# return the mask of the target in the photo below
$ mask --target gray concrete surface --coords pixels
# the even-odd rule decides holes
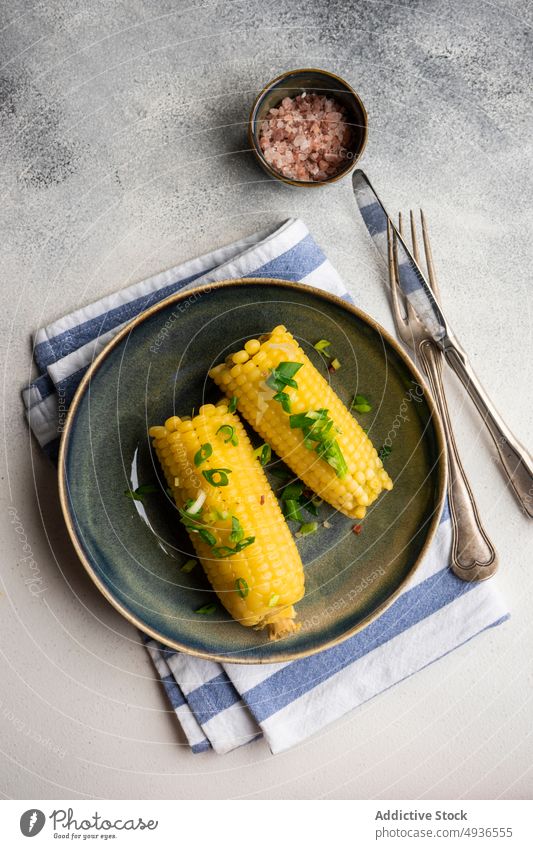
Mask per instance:
[[[381,272],[357,215],[347,182],[316,192],[298,191],[267,181],[246,149],[245,122],[254,93],[271,77],[289,67],[318,66],[340,73],[358,89],[370,112],[370,140],[363,164],[392,208],[423,205],[430,222],[445,304],[484,382],[522,439],[532,445],[531,394],[531,3],[524,0],[395,2],[376,0],[204,2],[177,0],[47,0],[4,3],[0,35],[1,243],[5,454],[2,473],[1,716],[1,794],[17,798],[222,798],[374,798],[529,797],[532,791],[531,696],[532,583],[531,530],[504,487],[486,436],[453,379],[448,381],[460,442],[485,521],[502,556],[500,583],[514,618],[368,704],[297,749],[273,758],[261,742],[224,757],[189,754],[134,631],[101,599],[78,565],[62,527],[52,468],[29,439],[17,392],[31,373],[30,331],[71,309],[133,281],[289,216],[302,217],[346,280],[359,305],[391,328]],[[47,590],[39,599],[30,596],[9,505],[16,510]]]

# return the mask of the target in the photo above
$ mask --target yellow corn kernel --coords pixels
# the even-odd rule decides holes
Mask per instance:
[[[211,369],[210,375],[229,398],[236,395],[238,410],[250,424],[306,485],[334,507],[352,518],[363,519],[367,508],[383,490],[391,490],[393,484],[374,448],[370,439],[327,382],[319,373],[290,333],[281,325],[259,340],[249,340],[245,345],[245,351],[254,354],[243,369],[239,352],[230,355],[225,362]],[[348,468],[344,477],[339,477],[334,469],[311,448],[305,446],[302,429],[290,427],[289,415],[273,397],[275,393],[266,382],[272,370],[282,362],[295,362],[303,364],[295,376],[298,389],[287,387],[285,391],[291,400],[291,413],[301,413],[326,408],[337,429],[334,435]]]
[[[177,506],[182,510],[200,499],[201,503],[188,533],[209,580],[223,605],[235,620],[248,627],[268,627],[270,638],[275,639],[294,632],[298,627],[293,621],[296,615],[293,605],[304,596],[304,571],[296,545],[260,463],[255,459],[252,446],[238,416],[228,412],[226,403],[216,406],[206,404],[190,422],[181,422],[177,429],[155,426],[149,430],[162,469]],[[236,527],[232,519],[236,519],[245,539],[253,537],[255,541],[240,550],[236,550],[238,540],[230,538]],[[201,446],[207,443],[213,448],[210,456],[195,465]],[[221,476],[216,469],[227,470],[225,485],[212,485],[220,482]],[[227,440],[230,427],[236,446]],[[174,417],[166,422],[173,428],[175,424]],[[195,526],[207,533],[200,535]]]

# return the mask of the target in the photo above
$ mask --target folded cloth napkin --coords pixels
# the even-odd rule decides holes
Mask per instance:
[[[458,647],[482,631],[509,618],[494,582],[466,584],[455,577],[449,567],[451,540],[450,516],[445,506],[435,540],[410,585],[386,612],[362,631],[341,644],[313,656],[287,663],[260,665],[219,664],[176,652],[144,636],[144,642],[193,752],[210,749],[223,754],[263,734],[273,753],[288,749],[367,700]],[[188,286],[245,276],[274,277],[303,282],[352,300],[340,278],[301,220],[289,220],[273,230],[262,232],[129,287],[58,320],[35,334],[34,355],[40,374],[22,394],[31,429],[46,452],[53,458],[57,455],[60,424],[84,372],[96,354],[129,320],[155,303]]]

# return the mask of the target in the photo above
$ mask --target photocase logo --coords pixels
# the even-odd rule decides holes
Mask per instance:
[[[27,837],[32,837],[38,834],[44,826],[46,819],[45,815],[41,810],[35,809],[29,809],[23,813],[20,819],[20,829],[23,835]]]

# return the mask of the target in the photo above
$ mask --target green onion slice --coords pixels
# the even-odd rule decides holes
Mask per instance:
[[[134,490],[130,489],[124,491],[124,495],[132,500],[143,502],[144,501],[143,496],[147,494],[155,493],[159,491],[159,487],[154,484],[145,484],[138,487]]]
[[[254,452],[254,457],[258,459],[262,466],[266,465],[270,462],[272,453],[270,445],[266,443],[258,447]]]
[[[275,607],[278,603],[280,598],[278,594],[272,594],[272,595],[269,600],[268,605],[270,607]]]
[[[301,525],[299,529],[299,534],[303,536],[312,534],[316,532],[318,528],[318,522],[309,522]]]
[[[237,578],[235,582],[236,591],[244,600],[248,596],[249,592],[249,586],[244,578]]]
[[[189,574],[194,569],[197,564],[197,560],[193,558],[187,560],[185,564],[181,567],[180,571],[186,574]]]
[[[196,453],[194,457],[194,465],[197,467],[203,463],[207,459],[211,456],[213,452],[212,447],[210,443],[204,443],[201,447]]]
[[[315,350],[321,353],[325,352],[327,348],[329,348],[331,343],[327,340],[321,339],[313,346]]]
[[[226,424],[219,427],[220,428],[216,431],[216,435],[222,434],[221,435],[225,444],[230,443],[236,447],[238,444],[238,438],[235,432],[235,427]]]
[[[211,469],[202,471],[202,474],[209,484],[215,487],[227,486],[229,483],[229,479],[228,475],[233,471],[230,469],[219,468],[221,469]]]
[[[392,448],[391,446],[383,445],[378,451],[378,457],[382,460],[387,459],[385,458],[389,457],[392,452]]]
[[[230,541],[237,543],[241,541],[244,536],[244,531],[242,527],[238,518],[232,515],[232,531],[230,534]]]
[[[230,413],[234,413],[237,407],[238,400],[237,396],[232,396],[228,406],[228,412]]]
[[[290,398],[288,394],[282,391],[281,391],[273,396],[273,400],[280,402],[284,411],[290,414],[291,412],[291,402]]]
[[[205,528],[199,528],[198,533],[201,539],[209,545],[211,546],[215,546],[217,541],[216,537],[208,530]]]
[[[200,615],[209,615],[213,613],[217,610],[217,604],[206,604],[196,609],[193,613]]]
[[[357,412],[362,413],[366,413],[371,411],[372,407],[369,402],[365,395],[360,394],[356,394],[351,404],[351,409]]]
[[[284,488],[281,497],[283,501],[292,500],[298,500],[303,493],[304,485],[302,482],[298,481],[289,484]]]
[[[236,544],[234,548],[227,546],[217,546],[212,549],[213,555],[218,558],[223,558],[231,556],[236,553],[238,553],[255,542],[255,537],[247,537]]]
[[[290,499],[283,502],[283,511],[286,518],[291,521],[302,522],[303,518],[298,501]]]
[[[280,362],[278,366],[272,369],[270,375],[266,381],[267,385],[278,392],[283,391],[285,386],[289,386],[293,388],[298,388],[297,382],[293,379],[295,374],[300,370],[303,364],[295,362]]]

